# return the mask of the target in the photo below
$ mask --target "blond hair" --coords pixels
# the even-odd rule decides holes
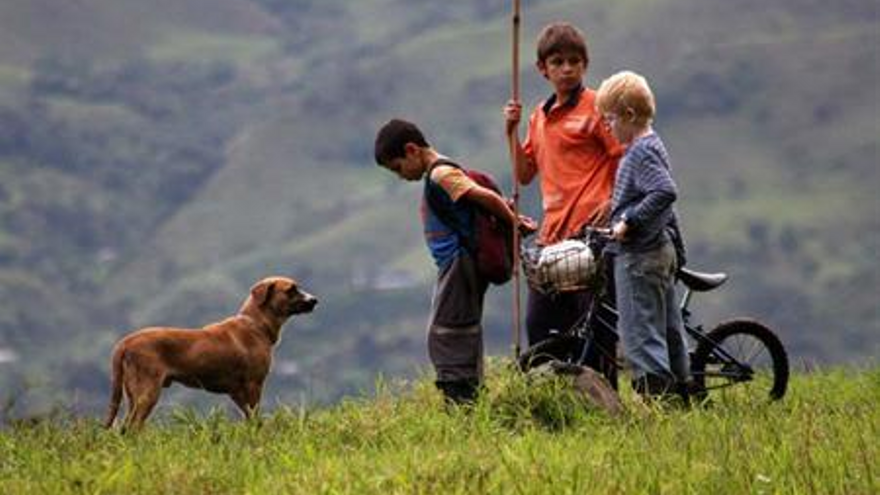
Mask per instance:
[[[596,101],[597,108],[604,114],[625,115],[632,111],[634,121],[641,124],[647,124],[653,121],[656,110],[654,96],[645,78],[640,75],[630,71],[621,71],[604,80],[597,90]]]

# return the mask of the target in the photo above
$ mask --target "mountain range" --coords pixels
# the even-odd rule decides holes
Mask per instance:
[[[316,312],[288,323],[266,395],[269,403],[322,402],[369,391],[377,376],[404,377],[427,371],[424,330],[434,271],[421,237],[417,210],[421,187],[399,181],[373,164],[372,147],[376,127],[395,115],[419,122],[437,150],[495,175],[509,192],[511,185],[501,109],[509,97],[511,81],[511,23],[509,2],[414,2],[402,0],[157,0],[147,3],[134,0],[5,0],[0,6],[0,398],[18,411],[37,411],[61,405],[91,411],[107,400],[109,348],[125,332],[144,325],[200,326],[233,313],[253,283],[266,274],[291,274],[322,300]],[[880,349],[878,248],[880,227],[880,122],[878,108],[880,26],[877,1],[843,1],[665,0],[627,2],[524,0],[520,52],[523,102],[529,110],[547,96],[548,87],[534,68],[534,40],[545,23],[566,19],[585,30],[590,50],[589,87],[621,69],[645,73],[658,96],[657,130],[664,136],[681,193],[679,208],[693,268],[732,274],[726,287],[697,299],[698,316],[710,323],[745,314],[765,321],[781,335],[798,370],[820,365],[875,363]],[[512,349],[510,285],[491,292],[485,318],[489,354],[509,355]],[[523,189],[522,210],[538,217],[539,193],[532,187]],[[186,391],[174,392],[181,403],[202,400]]]

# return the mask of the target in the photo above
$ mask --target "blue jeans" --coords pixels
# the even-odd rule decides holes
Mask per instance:
[[[657,249],[640,253],[621,253],[615,259],[616,300],[619,316],[617,328],[622,341],[624,353],[632,369],[634,381],[642,380],[649,374],[672,383],[683,383],[689,378],[689,360],[683,326],[674,288],[675,250],[671,243],[667,242]]]

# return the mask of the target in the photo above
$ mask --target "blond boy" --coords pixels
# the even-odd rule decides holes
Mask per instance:
[[[597,106],[615,137],[628,148],[618,167],[612,198],[611,222],[615,256],[614,263],[618,325],[624,352],[633,372],[633,388],[644,396],[664,396],[675,393],[685,394],[689,368],[688,357],[682,322],[675,297],[674,274],[682,260],[678,259],[674,238],[681,238],[673,205],[677,198],[677,187],[672,177],[666,148],[652,126],[655,114],[654,96],[645,78],[625,70],[604,80],[597,91]]]

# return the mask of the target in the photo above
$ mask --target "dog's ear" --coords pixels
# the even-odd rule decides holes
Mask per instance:
[[[261,307],[265,305],[270,299],[274,290],[275,282],[261,281],[252,287],[251,292],[251,296],[256,304]]]

